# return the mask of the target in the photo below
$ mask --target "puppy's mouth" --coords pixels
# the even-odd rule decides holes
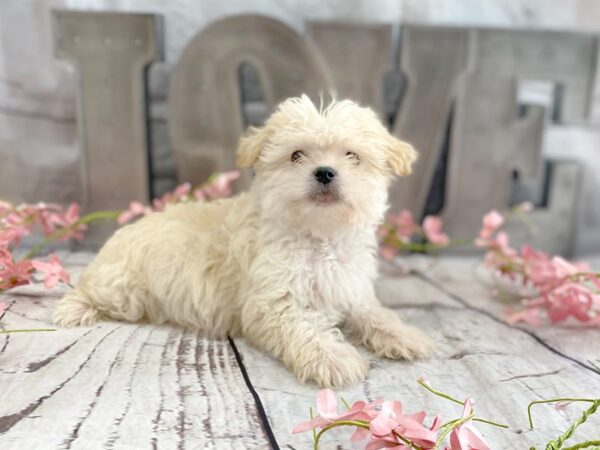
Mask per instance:
[[[338,190],[333,187],[324,186],[313,190],[309,198],[315,203],[319,205],[329,205],[337,203],[342,200]]]

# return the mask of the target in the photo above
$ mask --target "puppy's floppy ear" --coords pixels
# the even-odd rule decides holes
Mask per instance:
[[[257,161],[261,152],[271,135],[269,127],[265,126],[260,128],[256,127],[249,127],[247,131],[242,136],[239,141],[238,148],[236,154],[236,163],[240,168],[250,167]]]
[[[391,167],[394,173],[401,176],[408,175],[412,172],[412,164],[416,161],[418,154],[414,148],[408,143],[400,140],[389,134],[386,146],[386,153],[389,166]]]

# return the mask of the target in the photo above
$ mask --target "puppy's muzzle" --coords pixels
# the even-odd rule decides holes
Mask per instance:
[[[314,172],[315,177],[318,182],[324,185],[328,185],[330,183],[335,179],[336,175],[336,171],[330,167],[322,166],[317,168]]]

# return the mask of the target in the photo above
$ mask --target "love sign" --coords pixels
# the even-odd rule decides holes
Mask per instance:
[[[478,229],[481,216],[491,208],[507,209],[522,185],[536,182],[546,185],[542,200],[533,217],[544,225],[544,231],[534,244],[552,252],[568,253],[573,245],[575,209],[580,192],[580,168],[572,162],[545,164],[541,153],[543,132],[546,122],[586,121],[588,117],[597,61],[598,37],[570,33],[439,27],[404,25],[396,43],[391,25],[373,25],[309,22],[304,36],[276,19],[246,14],[215,21],[191,39],[172,72],[168,103],[169,135],[180,181],[201,182],[211,173],[232,168],[237,140],[246,125],[240,83],[240,68],[247,63],[257,72],[267,110],[271,110],[283,99],[305,93],[315,99],[333,92],[340,98],[350,98],[375,109],[397,135],[413,144],[421,153],[413,175],[392,185],[390,200],[393,209],[408,208],[418,217],[428,211],[441,214],[451,235],[470,235]],[[162,38],[159,18],[152,15],[56,11],[55,16],[56,55],[73,60],[81,72],[79,118],[86,209],[123,208],[130,199],[148,200],[151,193],[144,73],[147,66],[159,58]],[[532,80],[550,85],[552,110],[520,100],[520,90]],[[384,93],[384,78],[399,79],[394,104]],[[241,184],[248,184],[250,174],[245,174]]]

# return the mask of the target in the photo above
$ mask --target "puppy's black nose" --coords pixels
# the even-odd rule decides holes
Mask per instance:
[[[326,185],[333,181],[336,175],[336,173],[334,169],[330,167],[319,167],[315,170],[314,175],[318,182],[324,185]]]

